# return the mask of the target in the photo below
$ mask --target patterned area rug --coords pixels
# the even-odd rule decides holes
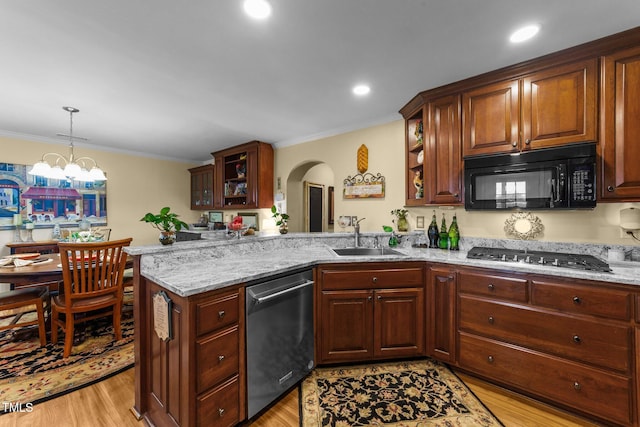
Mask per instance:
[[[35,404],[84,387],[121,372],[133,366],[134,362],[133,339],[133,318],[123,318],[122,323],[123,338],[119,341],[114,341],[111,317],[88,322],[85,331],[86,340],[82,344],[74,345],[71,355],[67,359],[62,358],[64,333],[60,333],[58,345],[54,345],[49,341],[45,347],[39,347],[39,340],[36,333],[32,339],[12,342],[12,331],[4,331],[0,333],[0,402]],[[0,416],[5,411],[0,408]]]
[[[445,365],[431,360],[415,361],[315,369],[302,383],[301,414],[303,427],[330,426],[334,427],[369,426],[420,427],[427,426],[465,427],[470,426],[503,426],[495,417]]]

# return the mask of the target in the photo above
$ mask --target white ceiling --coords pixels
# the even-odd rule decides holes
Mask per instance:
[[[69,132],[69,115],[60,108],[66,105],[81,109],[74,117],[74,135],[89,138],[87,145],[111,150],[141,153],[148,156],[195,161],[208,161],[212,151],[256,139],[284,146],[402,118],[397,111],[418,92],[632,28],[640,25],[640,1],[634,0],[270,0],[274,12],[268,21],[254,21],[243,14],[241,0],[16,0],[3,2],[0,11],[0,134],[66,144],[56,134]],[[510,31],[530,22],[541,23],[541,31],[536,39],[516,46],[507,41]],[[350,93],[352,85],[366,81],[373,89],[367,97],[357,98]]]

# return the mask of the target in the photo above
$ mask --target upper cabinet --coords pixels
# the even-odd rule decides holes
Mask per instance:
[[[214,165],[206,165],[189,169],[191,176],[191,210],[208,210],[213,208],[214,188]]]
[[[553,67],[529,74],[521,78],[507,80],[479,87],[463,92],[462,96],[464,129],[463,134],[463,156],[504,152],[514,152],[578,142],[597,140],[597,58],[567,64]]]
[[[273,149],[271,145],[260,141],[252,141],[241,145],[224,150],[212,153],[214,157],[216,174],[215,179],[215,188],[214,207],[218,209],[228,208],[233,209],[245,209],[270,208],[273,204],[273,179],[274,160]]]
[[[406,191],[405,193],[406,205],[411,206],[418,206],[426,204],[425,194],[423,185],[425,173],[425,147],[429,147],[425,142],[425,108],[421,105],[414,111],[410,112],[405,122],[406,144],[406,178],[405,183]]]
[[[461,172],[462,162],[460,146],[460,103],[459,96],[453,95],[429,100],[418,106],[412,111],[402,112],[405,116],[406,146],[406,198],[405,202],[407,206],[420,206],[434,204],[458,205],[462,203],[461,192]]]
[[[603,201],[638,201],[640,197],[640,169],[639,165],[640,149],[640,47],[636,47],[605,56],[602,62],[602,80],[601,141],[600,145],[602,161],[602,182],[600,196]]]

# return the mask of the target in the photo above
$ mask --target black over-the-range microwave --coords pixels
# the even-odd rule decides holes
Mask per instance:
[[[539,149],[519,153],[464,157],[465,210],[548,209],[575,209],[594,208],[596,204],[596,142],[585,142],[565,146]]]

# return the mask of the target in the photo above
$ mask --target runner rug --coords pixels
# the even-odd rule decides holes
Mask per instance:
[[[133,318],[122,318],[123,339],[119,341],[114,340],[112,321],[110,317],[86,323],[84,342],[73,347],[71,355],[67,358],[63,358],[63,334],[60,330],[58,345],[54,345],[49,341],[45,347],[40,347],[37,332],[31,339],[14,342],[11,330],[0,332],[0,402],[9,402],[13,405],[20,404],[36,404],[95,383],[132,367],[134,363],[133,334]],[[5,410],[0,406],[0,416]]]
[[[336,427],[359,426],[394,426],[399,427],[448,426],[503,426],[498,420],[446,366],[432,360],[415,361],[315,369],[302,383],[301,394],[301,426],[306,427],[327,426]]]

